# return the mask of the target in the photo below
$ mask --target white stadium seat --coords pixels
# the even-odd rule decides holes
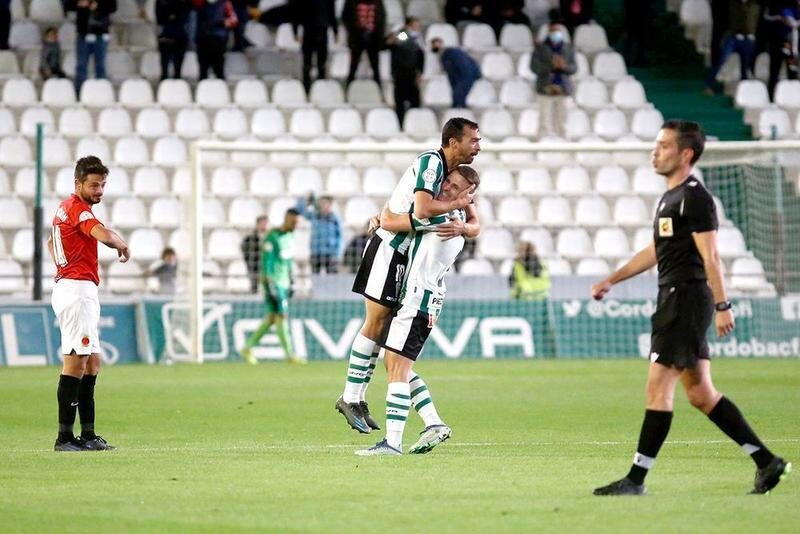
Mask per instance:
[[[425,34],[425,41],[428,46],[434,38],[438,38],[442,40],[445,47],[458,47],[460,42],[457,30],[453,25],[446,23],[433,23],[427,27]]]
[[[233,293],[251,293],[251,288],[249,274],[246,263],[242,260],[235,260],[230,263],[226,270],[225,291]]]
[[[617,52],[609,51],[598,53],[594,58],[592,66],[592,71],[593,75],[602,81],[607,82],[614,82],[622,79],[628,75],[624,58]]]
[[[166,111],[159,107],[148,107],[140,110],[136,116],[135,129],[137,134],[144,138],[151,139],[164,136],[169,135],[171,131],[171,126],[169,117]]]
[[[29,7],[29,15],[32,20],[41,24],[57,24],[61,22],[64,16],[61,4],[59,0],[31,0]]]
[[[529,227],[522,230],[519,236],[519,241],[535,244],[537,254],[541,257],[550,256],[554,254],[555,248],[552,236],[549,231],[544,228]]]
[[[8,34],[8,44],[11,49],[20,49],[25,50],[39,48],[41,45],[41,34],[40,29],[36,23],[30,20],[18,20],[12,22],[10,30]]]
[[[445,76],[439,76],[428,79],[424,86],[422,93],[422,102],[424,106],[431,107],[449,107],[453,105],[452,94],[452,89],[449,82]]]
[[[666,190],[666,185],[664,177],[657,175],[651,166],[640,166],[635,169],[633,177],[632,187],[634,192],[642,195],[661,196]]]
[[[153,166],[139,167],[135,172],[133,178],[132,190],[135,195],[141,197],[159,197],[167,194],[169,190],[167,177],[165,172],[162,168]]]
[[[361,79],[352,81],[347,89],[346,99],[348,103],[359,108],[364,108],[379,107],[384,105],[383,100],[379,86],[372,80]]]
[[[507,168],[501,167],[487,167],[481,173],[481,179],[480,194],[492,196],[509,195],[513,194],[514,190],[514,182],[512,174]]]
[[[289,131],[291,135],[301,138],[308,138],[321,135],[325,132],[324,120],[320,111],[314,108],[301,108],[293,111],[290,121]]]
[[[539,135],[540,118],[539,109],[528,109],[522,111],[519,116],[517,123],[517,130],[518,134],[526,137],[535,138]]]
[[[58,131],[63,136],[71,138],[89,136],[93,134],[94,128],[91,115],[87,109],[82,107],[67,107],[60,113]]]
[[[150,156],[148,148],[144,141],[139,136],[127,136],[119,139],[115,146],[113,162],[117,165],[124,166],[134,166],[147,165],[150,161]]]
[[[312,83],[309,94],[309,100],[312,105],[319,108],[327,108],[343,106],[345,101],[344,94],[341,84],[335,80],[321,79],[317,79]]]
[[[254,225],[255,219],[265,213],[265,207],[263,203],[256,199],[251,197],[241,196],[233,199],[230,204],[228,221],[232,226],[242,229],[251,229]]]
[[[481,61],[480,69],[483,76],[487,79],[494,81],[500,81],[508,79],[514,76],[515,68],[513,61],[510,55],[504,52],[493,52],[485,55]]]
[[[240,137],[248,133],[247,119],[243,111],[236,107],[226,107],[228,108],[218,109],[214,117],[213,126],[213,130],[216,135],[224,139],[229,140]]]
[[[648,224],[652,218],[643,200],[637,196],[623,196],[618,198],[615,204],[613,216],[614,222],[622,226],[640,226]]]
[[[513,135],[515,132],[513,117],[509,111],[505,109],[487,109],[482,114],[479,122],[481,134],[491,139],[501,139]]]
[[[149,228],[138,228],[133,230],[129,238],[128,243],[131,250],[135,252],[135,258],[139,261],[153,261],[160,258],[164,245],[161,233],[157,230]]]
[[[108,144],[105,139],[99,136],[92,136],[90,137],[85,137],[80,139],[76,147],[74,160],[81,159],[81,157],[93,155],[101,159],[103,161],[111,160],[111,152]]]
[[[597,172],[595,179],[595,190],[597,193],[609,196],[618,196],[626,194],[630,191],[630,187],[628,175],[623,167],[616,165],[608,165],[600,168]]]
[[[494,274],[494,269],[491,262],[484,258],[469,258],[464,260],[459,269],[459,274],[466,276],[488,276]]]
[[[734,100],[735,105],[740,108],[749,109],[755,108],[760,109],[769,105],[769,97],[766,85],[761,80],[742,80],[737,84]]]
[[[284,135],[286,132],[286,127],[285,120],[282,113],[277,108],[259,108],[253,115],[251,119],[251,133],[260,138],[270,139]]]
[[[155,199],[150,207],[149,217],[149,221],[152,226],[156,228],[173,229],[181,227],[183,216],[183,208],[180,201],[172,197],[161,197]]]
[[[153,105],[154,100],[153,93],[151,85],[145,80],[140,78],[131,78],[123,81],[119,90],[118,100],[121,105],[130,108],[142,108]]]
[[[111,81],[115,83],[120,83],[125,80],[134,77],[138,74],[137,69],[132,56],[127,50],[109,50],[106,57],[106,74]]]
[[[548,196],[542,198],[539,203],[537,210],[537,221],[544,226],[560,226],[567,225],[572,223],[572,214],[569,203],[564,197]]]
[[[19,65],[16,56],[13,52],[6,50],[0,50],[0,78],[15,77],[21,74]]]
[[[183,79],[166,79],[159,82],[157,93],[157,102],[162,106],[166,108],[182,108],[192,105],[192,100],[191,91],[188,82]]]
[[[515,249],[516,249],[512,235],[509,230],[501,228],[488,228],[483,230],[478,240],[476,256],[485,258],[498,260],[511,258],[515,256]]]
[[[199,81],[196,88],[195,102],[199,107],[216,109],[230,105],[231,99],[229,90],[225,81],[217,79],[205,79]]]
[[[718,229],[717,238],[717,245],[720,256],[724,258],[729,258],[743,256],[747,254],[747,249],[743,235],[737,227],[727,227],[723,226]]]
[[[41,99],[42,103],[48,107],[62,107],[71,106],[76,103],[76,96],[74,86],[70,80],[63,78],[50,78],[43,83]]]
[[[462,47],[468,51],[485,51],[493,49],[497,47],[497,43],[495,34],[492,28],[488,24],[480,23],[470,23],[465,27],[462,38]]]
[[[357,110],[350,108],[337,108],[332,111],[329,117],[328,124],[328,133],[340,139],[348,139],[363,134],[363,127],[361,115]],[[408,112],[416,110],[412,109]]]
[[[43,134],[54,134],[55,119],[51,111],[44,107],[29,107],[24,110],[20,118],[20,133],[27,137],[35,137],[37,130],[37,123],[42,123],[44,126]]]
[[[2,103],[7,106],[12,108],[21,107],[27,107],[35,105],[37,101],[36,91],[32,81],[26,78],[13,78],[8,80],[3,84],[2,99]]]
[[[800,80],[780,80],[775,87],[774,98],[774,103],[780,107],[789,110],[796,111],[800,109]]]
[[[610,211],[608,205],[603,197],[597,196],[584,196],[579,199],[576,205],[574,212],[575,222],[582,226],[603,226],[609,224],[611,217]]]
[[[472,108],[484,108],[495,105],[497,102],[497,95],[493,85],[488,79],[480,79],[475,82],[466,98],[467,105]]]
[[[559,169],[556,179],[556,190],[560,193],[566,195],[583,195],[591,192],[591,184],[587,170],[583,167],[578,165],[569,165]]]
[[[208,251],[209,257],[215,260],[229,261],[241,258],[242,254],[240,247],[241,237],[238,231],[229,229],[214,229],[210,235],[208,245]]]
[[[604,28],[598,24],[593,23],[579,25],[574,31],[573,41],[575,49],[588,55],[592,55],[608,49],[609,45]]]
[[[519,24],[505,23],[502,28],[499,36],[500,46],[510,51],[519,52],[530,51],[533,47],[533,36],[530,27],[525,24]]]
[[[5,108],[0,108],[0,137],[17,134],[17,127],[15,118],[13,113],[9,109]]]
[[[279,226],[283,223],[287,209],[295,208],[297,204],[297,199],[293,197],[277,197],[270,203],[267,215],[269,220],[270,226]]]
[[[567,111],[565,121],[563,125],[564,135],[570,140],[576,140],[588,135],[591,131],[591,124],[588,113],[583,109],[577,108],[572,108]]]
[[[611,271],[606,261],[600,258],[583,258],[578,263],[576,267],[575,274],[579,276],[587,276],[600,277],[608,275]]]
[[[520,55],[517,61],[517,65],[516,72],[517,76],[529,82],[534,83],[537,77],[530,68],[531,52],[525,52]]]
[[[240,107],[245,108],[257,108],[268,104],[268,96],[266,88],[263,82],[257,79],[242,79],[237,82],[234,91],[234,103]]]
[[[203,262],[203,288],[205,293],[212,293],[221,291],[225,288],[224,275],[220,266],[215,260],[208,259]]]
[[[556,241],[556,252],[561,256],[566,258],[577,259],[593,255],[593,248],[590,237],[584,228],[564,228],[558,234]]]
[[[292,169],[287,178],[287,194],[297,196],[304,196],[312,192],[315,194],[322,191],[323,182],[319,170],[313,167],[297,167]]]
[[[301,82],[295,79],[288,79],[284,78],[277,81],[272,90],[272,102],[279,107],[287,108],[302,106],[307,104],[306,94]]]
[[[28,210],[21,199],[9,197],[4,198],[0,197],[0,212],[3,216],[0,220],[0,228],[7,229],[14,229],[28,226],[30,224]]]
[[[183,138],[192,139],[207,136],[210,130],[210,124],[207,115],[202,109],[194,107],[186,107],[179,110],[175,119],[174,129],[176,134]]]
[[[593,127],[594,133],[606,140],[615,140],[628,133],[627,122],[625,115],[622,111],[615,107],[608,107],[598,111],[594,118]]]
[[[25,138],[21,136],[10,136],[0,139],[0,160],[4,166],[22,166],[29,165],[33,159],[33,154],[30,146]]]
[[[517,188],[518,192],[528,195],[536,196],[553,194],[553,185],[550,173],[546,168],[538,167],[530,167],[521,170],[518,177]]]
[[[100,112],[97,123],[97,133],[105,137],[123,137],[131,134],[133,127],[131,117],[125,109],[121,107],[107,107]]]
[[[578,82],[574,97],[577,104],[581,107],[594,110],[604,107],[608,104],[608,92],[605,84],[601,81],[595,78],[588,78]]]
[[[380,207],[371,199],[367,197],[353,197],[348,200],[345,206],[343,219],[343,223],[347,226],[362,228],[367,220],[371,217],[379,213]]]
[[[362,190],[364,194],[377,197],[388,198],[397,185],[398,179],[394,171],[389,167],[369,167],[364,171],[363,180],[363,185]],[[330,175],[328,182],[330,185]]]
[[[399,134],[400,132],[400,127],[396,113],[391,109],[385,107],[372,109],[367,113],[365,123],[365,130],[367,134],[377,139],[383,140]]]
[[[222,226],[224,226],[226,221],[225,212],[222,202],[216,198],[205,198],[204,201],[203,211],[201,219],[204,227],[212,228]]]
[[[24,288],[26,283],[23,273],[22,267],[16,261],[9,259],[0,259],[0,292],[5,294],[17,292]]]
[[[407,5],[406,10],[406,15],[415,17],[424,25],[441,21],[442,18],[441,7],[437,2],[432,2],[429,0],[410,0]]]
[[[526,197],[514,196],[502,198],[497,209],[498,216],[497,222],[506,226],[518,227],[531,225],[535,219],[533,209],[530,202]]]
[[[245,194],[247,190],[246,181],[241,169],[233,167],[219,167],[213,171],[211,178],[210,189],[210,194],[216,197],[234,197]]]
[[[135,197],[124,197],[116,200],[113,205],[111,212],[111,221],[113,225],[122,228],[137,228],[147,225],[147,215],[144,205],[141,200]]]
[[[632,77],[625,77],[615,83],[612,92],[611,101],[617,107],[623,109],[638,109],[648,105],[645,92],[641,82]]]
[[[511,79],[503,82],[499,95],[499,100],[501,104],[507,107],[518,109],[525,108],[529,106],[533,103],[534,97],[530,82],[522,79]]]
[[[750,257],[743,257],[733,261],[731,268],[731,287],[747,291],[760,290],[769,286],[761,263],[758,259]]]
[[[441,129],[434,111],[428,108],[411,108],[405,113],[403,124],[403,129],[404,133],[418,139],[425,139],[433,137],[439,134]]]
[[[638,109],[635,113],[631,121],[631,132],[640,139],[646,141],[656,140],[655,139],[664,122],[663,114],[651,105],[647,107]]]
[[[158,138],[153,148],[153,155],[152,159],[155,164],[170,167],[177,167],[186,164],[188,159],[187,146],[180,138],[172,136]]]
[[[326,180],[326,189],[327,193],[335,197],[348,197],[361,194],[362,188],[362,182],[361,177],[356,169],[350,166],[334,166],[328,173]]]
[[[652,227],[641,227],[636,229],[632,242],[633,254],[643,249],[647,246],[653,241],[654,237],[654,231]]]
[[[144,272],[136,261],[130,260],[125,263],[114,262],[109,265],[108,272],[108,287],[112,292],[125,294],[132,293],[144,293],[146,285],[145,286]]]
[[[791,137],[793,135],[790,118],[786,111],[774,105],[772,105],[762,110],[758,117],[757,134],[760,139],[783,139]]]
[[[35,167],[23,167],[16,172],[14,183],[14,192],[17,196],[22,197],[33,198],[36,193],[36,172]],[[43,184],[42,191],[49,191],[49,179],[46,173],[43,172]]]
[[[114,90],[110,81],[105,79],[88,79],[81,85],[79,99],[82,105],[91,108],[104,108],[113,105],[115,102]]]
[[[601,228],[596,232],[594,240],[594,251],[595,255],[605,258],[612,258],[614,259],[630,257],[632,253],[625,233],[622,229],[615,227],[610,228]]]

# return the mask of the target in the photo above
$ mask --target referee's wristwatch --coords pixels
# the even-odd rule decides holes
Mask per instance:
[[[715,310],[718,311],[726,311],[731,309],[732,305],[731,301],[727,300],[725,301],[719,302],[715,304]]]

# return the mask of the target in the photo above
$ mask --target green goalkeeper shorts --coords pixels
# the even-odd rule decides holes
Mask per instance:
[[[289,288],[276,285],[273,283],[264,283],[266,314],[284,314],[288,313],[289,292]]]

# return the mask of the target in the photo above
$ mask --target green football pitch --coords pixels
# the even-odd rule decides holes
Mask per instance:
[[[425,456],[360,458],[352,452],[384,437],[382,431],[365,437],[350,430],[333,406],[342,386],[345,362],[315,362],[303,367],[280,363],[159,366],[123,366],[105,369],[97,386],[97,428],[119,450],[99,453],[54,453],[57,368],[0,369],[0,532],[107,531],[219,532],[223,531],[416,532],[658,531],[715,532],[799,532],[800,520],[800,472],[789,477],[768,496],[745,495],[752,485],[754,464],[708,420],[689,406],[678,390],[672,431],[649,478],[647,497],[605,498],[591,496],[591,489],[626,474],[633,455],[642,416],[646,362],[630,360],[530,361],[421,361],[415,368],[427,381],[440,412],[453,429],[453,438]],[[800,467],[800,359],[784,360],[719,360],[714,363],[716,385],[738,404],[770,447]],[[385,393],[384,372],[380,369],[368,395],[374,412],[381,415]],[[406,428],[405,446],[413,442],[422,425],[413,413]]]

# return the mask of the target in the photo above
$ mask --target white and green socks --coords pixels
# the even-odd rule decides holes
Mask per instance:
[[[367,373],[361,386],[359,392],[359,402],[362,402],[366,400],[366,392],[374,372],[381,348],[376,345],[370,358]]]
[[[411,405],[410,388],[408,381],[402,382],[392,382],[388,384],[386,403],[386,427],[387,431],[386,438],[389,445],[399,450],[402,450],[402,441],[404,429]]]
[[[412,371],[409,375],[410,396],[412,404],[423,420],[426,428],[435,425],[443,425],[444,423],[440,417],[436,409],[426,384],[419,375]]]
[[[376,347],[375,342],[358,333],[353,343],[349,358],[349,362],[343,397],[344,401],[348,403],[355,403],[363,400],[363,393],[375,367],[373,356],[377,359],[377,355],[373,355],[373,351]]]

